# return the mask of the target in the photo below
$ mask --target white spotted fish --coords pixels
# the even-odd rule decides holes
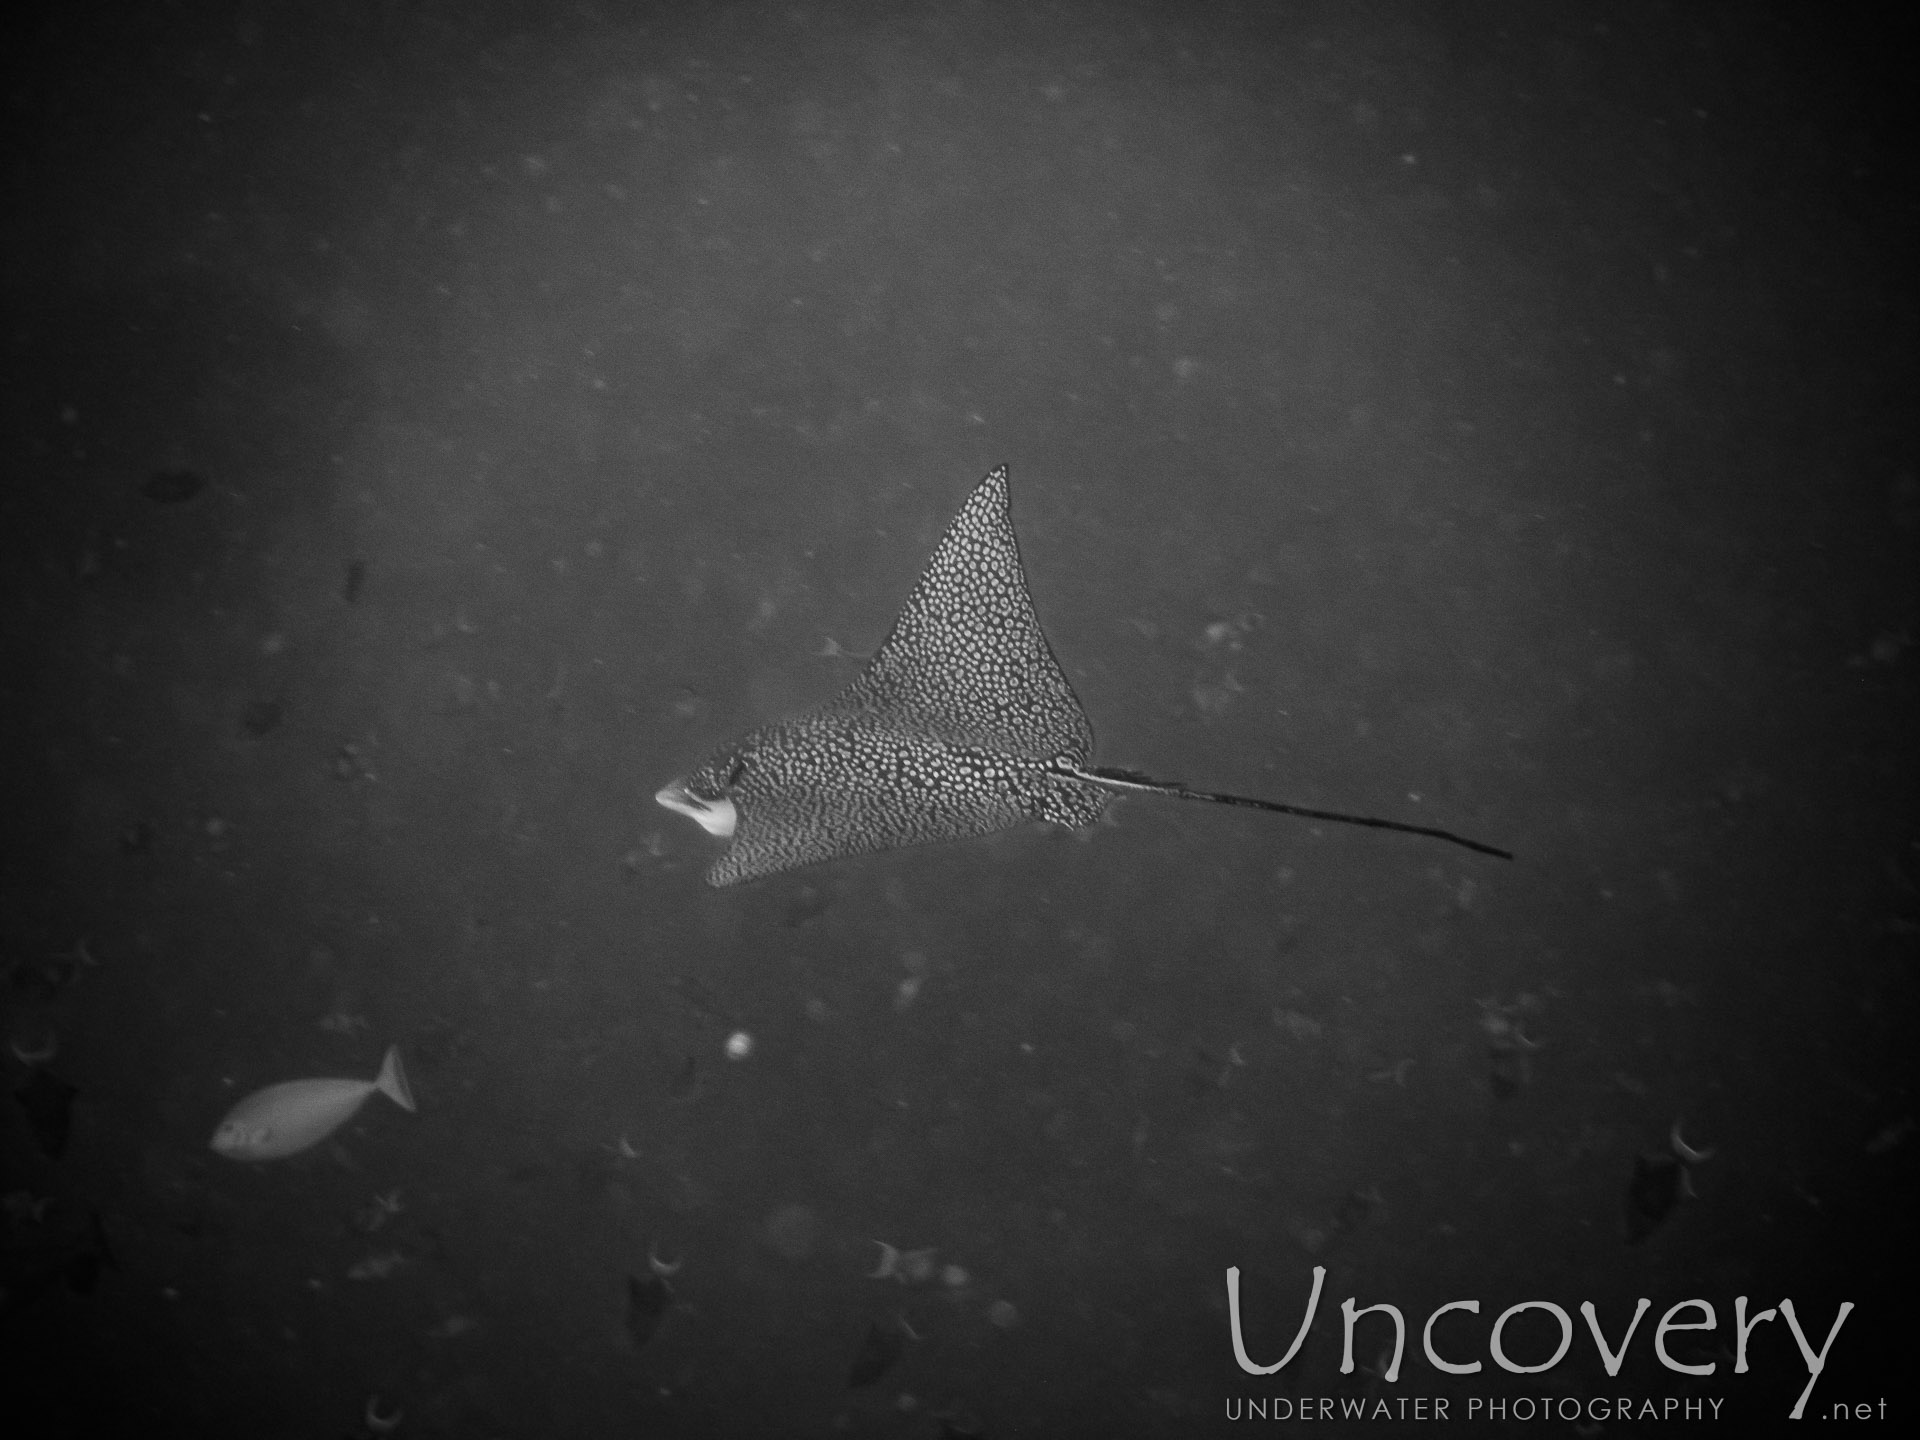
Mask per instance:
[[[219,1125],[210,1142],[214,1151],[238,1161],[265,1161],[295,1155],[317,1144],[350,1120],[376,1090],[410,1113],[417,1109],[396,1045],[389,1046],[377,1077],[371,1081],[336,1078],[312,1078],[279,1083],[254,1092],[236,1104]]]
[[[723,886],[826,860],[927,842],[983,835],[1036,819],[1079,829],[1100,817],[1112,791],[1150,792],[1428,836],[1509,860],[1508,852],[1438,829],[1193,789],[1128,771],[1090,766],[1093,729],[1040,628],[1029,594],[1010,518],[1006,467],[987,474],[949,527],[882,646],[859,677],[839,696],[814,711],[755,730],[657,792],[655,799],[732,844],[707,872],[710,884]]]

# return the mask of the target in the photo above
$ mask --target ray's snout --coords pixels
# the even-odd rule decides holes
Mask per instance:
[[[732,801],[724,796],[710,800],[692,792],[684,777],[669,783],[656,792],[655,801],[664,807],[687,816],[709,834],[724,839],[733,837],[737,822],[737,811]]]

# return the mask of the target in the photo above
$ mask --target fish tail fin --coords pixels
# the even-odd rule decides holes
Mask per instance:
[[[403,1067],[397,1044],[388,1046],[379,1075],[375,1079],[375,1087],[407,1112],[414,1112],[417,1108],[406,1073]]]

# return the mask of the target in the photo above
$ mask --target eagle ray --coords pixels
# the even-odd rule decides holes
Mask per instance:
[[[688,816],[731,845],[707,872],[710,884],[723,886],[814,863],[915,844],[987,834],[1033,820],[1079,829],[1098,820],[1113,792],[1143,792],[1420,835],[1507,860],[1511,853],[1442,829],[1193,788],[1130,770],[1092,765],[1093,729],[1039,624],[1026,583],[1010,515],[1006,466],[999,466],[976,487],[944,535],[888,635],[865,669],[840,695],[812,711],[753,730],[656,794],[657,803]]]

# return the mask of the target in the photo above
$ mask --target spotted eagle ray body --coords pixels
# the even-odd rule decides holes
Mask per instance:
[[[1441,830],[1193,789],[1128,771],[1090,766],[1092,728],[1041,630],[1025,582],[1009,511],[1006,467],[1001,466],[980,482],[946,533],[886,639],[861,675],[836,698],[811,712],[752,731],[657,793],[656,800],[732,843],[707,874],[710,884],[722,886],[825,860],[934,841],[988,834],[1031,820],[1080,829],[1099,818],[1113,791],[1141,791],[1420,834],[1507,859],[1507,852]]]

